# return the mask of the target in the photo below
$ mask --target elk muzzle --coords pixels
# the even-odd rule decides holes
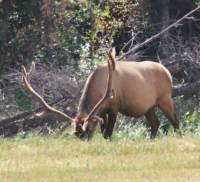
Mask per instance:
[[[75,121],[75,125],[74,129],[75,129],[74,133],[78,138],[83,139],[87,139],[89,140],[92,136],[96,128],[97,124],[98,123],[102,123],[103,121],[103,119],[97,116],[93,116],[88,119],[84,120],[84,122],[82,123],[76,123]]]

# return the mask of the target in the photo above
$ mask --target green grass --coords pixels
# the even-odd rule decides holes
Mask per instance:
[[[104,181],[109,182],[129,182],[152,181],[183,182],[187,181],[195,182],[200,180],[200,138],[196,137],[186,137],[180,138],[169,136],[156,138],[155,140],[143,139],[132,140],[115,136],[111,142],[104,139],[98,135],[88,142],[79,140],[73,137],[66,137],[62,136],[58,137],[53,136],[45,137],[34,136],[23,139],[19,137],[12,139],[0,139],[0,182],[7,182],[30,182],[34,181],[41,182],[47,181],[84,182],[100,182]]]

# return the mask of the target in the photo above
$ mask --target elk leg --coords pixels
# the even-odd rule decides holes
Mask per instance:
[[[103,118],[103,123],[100,123],[101,133],[104,135],[107,125],[108,121],[108,117],[107,113],[105,113],[99,116],[102,118]]]
[[[108,120],[106,128],[104,134],[104,138],[107,139],[109,138],[110,140],[114,127],[114,125],[116,121],[117,114],[111,111],[108,113]]]
[[[165,115],[169,120],[173,126],[175,131],[177,132],[178,131],[181,136],[181,133],[179,129],[179,119],[178,121],[177,116],[175,110],[173,101],[171,97],[172,96],[167,96],[165,97],[164,97],[158,101],[158,104],[160,108],[164,113]]]
[[[145,116],[150,125],[151,129],[151,138],[154,138],[156,136],[160,123],[156,116],[154,108],[152,108],[146,112]]]

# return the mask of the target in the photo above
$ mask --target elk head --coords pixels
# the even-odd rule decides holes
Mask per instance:
[[[73,120],[72,124],[74,128],[74,134],[78,137],[82,139],[85,138],[90,139],[92,135],[95,130],[98,123],[102,123],[104,122],[103,119],[96,115],[94,115],[90,117],[87,116],[87,115],[84,117],[75,117],[74,122]]]
[[[108,58],[107,62],[108,66],[108,71],[107,84],[105,92],[103,96],[90,112],[89,114],[82,113],[76,117],[75,118],[73,123],[74,127],[74,134],[80,138],[84,138],[85,137],[90,138],[95,130],[96,127],[98,123],[99,123],[103,124],[104,120],[100,117],[97,114],[102,105],[107,101],[113,99],[114,95],[115,95],[114,90],[111,89],[112,83],[112,74],[115,69],[115,50],[113,47],[108,53],[109,60]]]
[[[29,73],[23,65],[22,68],[22,76],[23,86],[33,97],[36,100],[42,105],[44,109],[42,112],[38,113],[34,113],[35,118],[36,117],[45,117],[49,115],[53,116],[58,117],[65,120],[69,120],[72,125],[73,125],[75,130],[74,134],[80,138],[86,138],[87,136],[88,140],[92,135],[98,123],[102,123],[103,119],[98,116],[97,115],[97,111],[98,112],[103,103],[109,99],[112,99],[113,95],[112,97],[113,92],[111,92],[112,78],[112,73],[115,67],[114,63],[114,59],[115,51],[113,48],[108,54],[109,58],[107,62],[108,64],[108,69],[107,86],[105,92],[103,96],[94,107],[90,112],[89,114],[83,114],[76,117],[74,119],[62,112],[54,108],[47,104],[47,103],[32,87],[30,83],[31,78],[33,73],[35,70],[35,63],[33,62],[31,66]],[[70,124],[68,123],[61,129],[63,130]]]

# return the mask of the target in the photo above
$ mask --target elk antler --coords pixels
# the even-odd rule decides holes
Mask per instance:
[[[111,60],[111,64],[114,72],[115,69],[116,59],[116,51],[114,47],[109,51],[108,55],[110,62]]]
[[[29,72],[27,73],[26,69],[22,64],[22,76],[23,74],[22,79],[23,79],[24,74],[25,76],[26,77],[28,82],[30,82],[32,75],[35,70],[35,64],[33,61]]]
[[[70,120],[72,121],[73,119],[64,113],[48,105],[46,101],[34,90],[30,84],[30,82],[32,75],[35,70],[35,64],[33,61],[29,72],[28,73],[26,69],[22,64],[22,76],[23,86],[33,97],[36,100],[44,107],[44,111],[43,111],[39,113],[34,113],[34,116],[39,117],[44,117],[48,115],[50,115],[64,119]]]
[[[112,60],[108,59],[110,60],[107,60],[108,66],[108,71],[107,86],[105,93],[101,100],[96,104],[92,110],[88,115],[86,119],[86,121],[89,120],[89,119],[101,106],[106,100],[106,99],[111,98],[112,100],[113,96],[111,94],[112,78],[112,72],[114,71],[115,65],[116,64],[113,64]],[[110,59],[112,56],[112,51],[111,50],[108,54]],[[111,68],[112,67],[114,68]]]

